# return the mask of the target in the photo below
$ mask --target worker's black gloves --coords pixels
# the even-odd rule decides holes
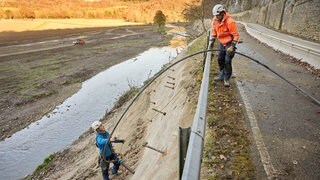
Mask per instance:
[[[114,137],[114,140],[110,142],[117,143],[125,143],[125,140],[118,139],[117,137]]]
[[[118,140],[119,143],[125,143],[125,140]]]

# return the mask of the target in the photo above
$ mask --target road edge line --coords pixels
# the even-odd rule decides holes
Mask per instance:
[[[249,120],[254,140],[259,153],[260,157],[262,163],[268,179],[273,179],[277,177],[277,170],[273,167],[270,156],[268,152],[264,142],[257,122],[256,117],[253,112],[252,108],[246,95],[244,90],[241,85],[242,85],[239,81],[235,80],[236,84],[236,86],[238,89],[243,102],[245,106],[245,112]]]

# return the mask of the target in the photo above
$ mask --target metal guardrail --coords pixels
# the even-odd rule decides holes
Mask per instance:
[[[273,48],[291,56],[302,61],[306,62],[312,66],[316,69],[320,69],[320,49],[317,49],[317,46],[313,47],[308,47],[294,42],[290,42],[287,40],[285,40],[280,37],[276,37],[267,33],[264,33],[250,27],[244,22],[237,22],[243,24],[245,27],[247,32],[252,36],[262,42],[265,43]]]
[[[200,179],[200,174],[202,158],[203,146],[205,134],[206,120],[207,100],[209,84],[210,67],[210,63],[212,56],[212,51],[206,52],[206,57],[204,66],[204,70],[198,102],[196,112],[193,120],[193,124],[191,129],[191,133],[188,146],[187,153],[185,161],[182,175],[181,180],[196,180]],[[292,85],[296,86],[275,72],[265,65],[258,62],[258,63],[262,65]],[[290,42],[281,40],[283,42],[296,45],[297,47],[304,48],[303,46],[300,46]],[[250,57],[240,53],[236,53],[253,60],[257,62],[256,60],[251,58]],[[208,50],[211,50],[212,45],[210,41],[208,46]],[[318,103],[317,100],[310,96],[309,97],[313,100]],[[317,51],[316,50],[314,54],[317,55]],[[307,52],[311,52],[310,48]],[[303,92],[305,91],[299,89]],[[267,36],[271,37],[270,35]],[[275,38],[277,37],[272,37]]]
[[[263,36],[265,36],[278,41],[281,43],[286,44],[288,45],[296,48],[306,52],[309,53],[313,54],[317,56],[320,56],[320,50],[319,50],[312,48],[301,45],[296,43],[290,42],[286,40],[284,40],[274,36],[261,32],[250,27],[245,23],[239,22],[240,23],[244,25],[246,28],[248,32],[248,30],[250,31],[254,31],[254,32]]]
[[[212,56],[212,52],[207,52],[206,55],[204,70],[198,101],[196,112],[193,120],[193,124],[191,129],[191,133],[188,146],[187,153],[183,170],[182,180],[198,180],[200,177],[200,172],[202,159],[203,145],[205,133],[206,121],[207,99],[208,94],[209,82],[210,68],[210,64]],[[210,50],[213,44],[209,41],[208,50]]]

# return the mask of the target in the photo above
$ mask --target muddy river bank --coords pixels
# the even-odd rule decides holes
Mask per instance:
[[[117,64],[134,57],[151,47],[163,46],[169,44],[170,36],[163,36],[157,32],[152,26],[126,26],[128,27],[90,29],[90,31],[84,31],[74,30],[76,34],[71,34],[70,30],[59,30],[60,36],[55,33],[47,35],[54,35],[54,37],[50,36],[45,39],[41,36],[37,40],[37,34],[31,34],[27,31],[26,35],[31,35],[34,39],[20,40],[24,42],[16,46],[11,44],[9,49],[5,46],[1,46],[0,55],[32,50],[34,52],[29,52],[5,56],[1,57],[0,64],[0,82],[1,86],[0,95],[0,141],[10,136],[14,133],[26,127],[31,123],[39,119],[45,114],[50,112],[55,107],[79,90],[82,82],[113,65]],[[87,43],[83,46],[74,46],[73,43],[77,38],[83,38]],[[52,48],[48,50],[40,50],[44,48]],[[13,36],[11,42],[16,42]],[[64,35],[64,31],[69,32]],[[51,39],[55,37],[59,39]]]
[[[139,86],[147,79],[161,69],[162,66],[167,63],[181,51],[181,47],[174,47],[152,48],[142,53],[137,56],[110,68],[100,73],[83,83],[79,92],[75,94],[53,110],[47,109],[46,116],[42,117],[41,120],[33,123],[26,128],[14,134],[0,143],[1,175],[4,178],[17,178],[22,177],[31,171],[49,154],[62,149],[73,142],[81,134],[86,131],[93,120],[97,120],[105,114],[106,110],[111,108],[119,95],[130,88],[131,85]],[[113,40],[117,40],[119,47],[121,37],[134,40],[135,36],[140,37],[141,29],[139,33],[128,29],[123,30],[129,34],[110,37]],[[95,41],[101,41],[101,37],[96,39],[89,39],[89,45],[78,47],[72,46],[67,48],[80,48],[84,51],[89,46],[90,50],[97,49],[97,46],[90,46],[92,42],[100,45],[99,49],[103,47]],[[150,35],[161,43],[156,44],[157,46],[166,44],[168,38],[155,33]],[[44,101],[53,96],[58,96],[59,90],[50,95],[38,99]],[[105,32],[95,32],[94,35],[101,34],[111,34],[111,32],[119,32],[121,29],[114,30],[110,29],[109,33]],[[139,49],[125,47],[121,50],[127,51],[133,54],[135,50]],[[81,82],[66,84],[70,86],[80,86]],[[97,59],[102,57],[101,52],[95,51]],[[119,56],[108,56],[107,59],[112,59],[120,56],[120,53],[115,53]],[[64,80],[56,76],[55,82],[59,85],[59,80]],[[120,59],[127,57],[124,51]],[[22,56],[31,53],[22,53],[24,54],[10,56]],[[63,48],[57,48],[49,51],[56,51]],[[24,106],[29,107],[30,103],[26,102]],[[46,51],[39,51],[39,53],[50,53]],[[105,49],[104,54],[111,53]],[[31,98],[31,103],[37,104],[38,101],[33,102]],[[85,38],[91,38],[89,33]],[[64,129],[75,129],[71,131],[67,131]],[[81,66],[86,66],[86,64],[78,64]],[[78,75],[82,78],[82,72]],[[140,44],[131,43],[137,46]],[[64,91],[69,93],[74,91]],[[127,41],[124,44],[128,46]],[[38,112],[39,117],[42,114]],[[180,44],[175,42],[175,45]],[[72,79],[67,82],[72,82]],[[91,60],[95,58],[88,58]],[[23,166],[19,167],[21,163]]]

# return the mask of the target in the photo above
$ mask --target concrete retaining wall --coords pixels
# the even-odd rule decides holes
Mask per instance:
[[[277,30],[289,33],[299,37],[315,41],[320,42],[320,0],[251,0],[251,10],[243,12],[242,11],[248,8],[248,2],[244,1],[238,0],[237,3],[233,3],[228,9],[233,15],[234,18],[240,21],[250,22],[262,24],[273,28]]]

